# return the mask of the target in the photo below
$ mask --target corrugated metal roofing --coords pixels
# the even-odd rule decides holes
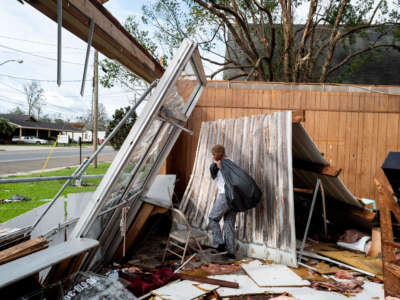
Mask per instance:
[[[334,177],[297,169],[293,169],[293,178],[294,186],[299,187],[313,189],[315,186],[317,178],[320,178],[327,196],[361,208],[364,206],[361,203],[347,188],[339,177]],[[292,128],[292,148],[293,158],[309,162],[316,163],[328,166],[329,164],[325,159],[302,125],[299,123],[293,123]]]

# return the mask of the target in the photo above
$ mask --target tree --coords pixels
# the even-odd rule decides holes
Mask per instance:
[[[39,82],[35,81],[31,81],[31,83],[29,84],[25,84],[23,88],[25,93],[26,99],[28,106],[28,114],[29,116],[33,116],[33,112],[34,110],[39,111],[38,115],[40,115],[40,112],[41,108],[44,104],[45,99],[44,95],[44,91],[41,87]]]
[[[125,88],[135,91],[139,87],[144,88],[146,85],[144,81],[133,73],[117,62],[106,58],[99,62],[103,74],[100,77],[100,83],[105,87],[110,88],[118,84]],[[151,38],[148,31],[142,30],[139,28],[139,24],[135,17],[131,16],[126,19],[124,25],[125,29],[150,53],[155,57],[162,57],[163,66],[166,66],[168,57],[159,53],[157,45]]]
[[[253,80],[299,82],[326,82],[330,74],[335,74],[345,66],[355,64],[356,69],[363,60],[356,58],[365,57],[369,53],[377,53],[393,49],[400,50],[400,17],[399,2],[390,7],[388,0],[310,0],[306,1],[294,0],[179,0],[155,0],[143,6],[144,22],[155,27],[155,37],[171,51],[186,37],[196,40],[200,44],[202,59],[217,66],[218,70],[211,74],[211,79],[224,70],[240,70],[235,75],[225,79],[232,80],[240,77]],[[333,59],[336,50],[340,46],[346,50],[346,55],[338,60]],[[305,16],[299,16],[299,8],[306,8],[307,12]],[[362,48],[353,47],[357,41],[362,41]]]
[[[105,106],[101,103],[99,103],[98,108],[98,130],[106,130],[107,124],[108,123],[107,114]],[[89,130],[93,130],[93,116],[92,111],[88,110],[85,114],[80,116],[77,118],[80,123],[82,123],[86,124],[85,128]]]
[[[10,115],[11,114],[24,115],[25,113],[20,107],[16,107],[16,108],[9,110]]]
[[[0,119],[0,140],[9,140],[12,136],[15,130],[15,127],[10,124],[7,119],[1,118]]]
[[[110,141],[110,142],[112,146],[115,150],[119,150],[125,139],[129,133],[132,127],[135,122],[137,117],[135,113],[133,113],[133,114],[118,131],[115,135]],[[106,130],[106,136],[110,136],[109,135],[112,131],[120,122],[128,112],[130,109],[129,105],[128,107],[122,108],[115,110],[115,112],[112,117],[112,119],[109,123]]]

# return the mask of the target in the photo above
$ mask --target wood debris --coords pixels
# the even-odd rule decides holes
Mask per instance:
[[[6,249],[0,252],[0,264],[3,264],[16,259],[33,253],[48,247],[48,241],[42,237],[38,237],[21,243]]]

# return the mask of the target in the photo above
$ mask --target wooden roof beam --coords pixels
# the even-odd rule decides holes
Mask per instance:
[[[95,0],[70,0],[63,1],[62,26],[84,41],[88,41],[90,21],[92,18],[95,23],[92,46],[106,56],[117,61],[141,78],[148,82],[152,82],[163,74],[164,70],[158,61],[145,49],[139,43],[99,1]],[[36,0],[26,2],[47,16],[55,21],[57,20],[57,0]]]
[[[333,167],[311,162],[297,159],[293,158],[293,168],[316,173],[323,175],[334,177],[338,177],[342,170],[341,168],[337,169]]]

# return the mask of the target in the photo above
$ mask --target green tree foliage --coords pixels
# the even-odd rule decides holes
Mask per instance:
[[[238,78],[266,81],[326,82],[329,76],[343,70],[349,70],[345,66],[351,65],[352,72],[359,69],[362,62],[369,61],[357,57],[368,57],[369,53],[376,54],[379,50],[386,51],[390,49],[400,50],[400,1],[380,0],[310,0],[304,1],[296,0],[151,0],[143,6],[143,22],[154,27],[155,36],[160,45],[168,49],[169,56],[185,37],[199,42],[203,60],[215,65],[217,70],[211,74],[211,78],[224,71],[232,71],[233,75],[225,78],[231,80]],[[346,55],[338,60],[333,59],[336,49],[347,47]]]
[[[100,61],[100,65],[102,72],[100,79],[100,83],[105,87],[109,88],[113,87],[118,84],[127,89],[134,90],[137,85],[145,85],[142,79],[134,74],[116,61],[112,60],[106,58]],[[124,26],[127,30],[144,48],[156,58],[161,58],[162,56],[163,65],[166,66],[168,57],[166,55],[162,55],[158,50],[157,44],[154,41],[150,36],[148,31],[140,29],[139,23],[132,15],[125,20]]]
[[[1,118],[0,119],[0,140],[10,140],[15,130],[15,127],[10,124],[7,119]]]
[[[112,146],[115,150],[119,150],[124,141],[136,120],[136,114],[134,113],[125,123],[119,130],[116,134],[110,141],[110,142]],[[130,106],[124,108],[116,109],[114,115],[113,113],[112,119],[109,123],[106,129],[106,136],[108,136],[124,117],[128,112],[130,110]]]

